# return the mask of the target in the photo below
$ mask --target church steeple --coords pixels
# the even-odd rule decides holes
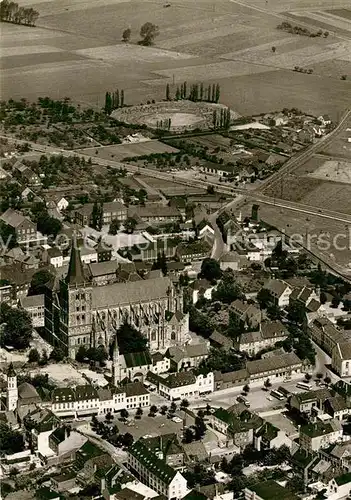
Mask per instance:
[[[66,282],[70,285],[79,285],[84,283],[85,281],[83,265],[81,260],[79,248],[78,250],[77,245],[75,238],[72,242],[72,246],[70,259],[68,271],[66,278]]]
[[[16,410],[17,406],[18,399],[17,376],[12,363],[11,361],[7,373],[7,409],[8,411],[12,411]]]

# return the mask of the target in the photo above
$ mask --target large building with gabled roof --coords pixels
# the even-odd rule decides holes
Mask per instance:
[[[171,345],[184,345],[188,331],[188,315],[183,313],[183,299],[181,289],[167,277],[156,277],[123,283],[110,283],[99,286],[94,286],[83,266],[79,249],[73,243],[67,276],[63,279],[57,280],[48,287],[45,297],[45,329],[47,339],[54,345],[59,345],[69,357],[74,358],[80,347],[94,347],[103,346],[107,351],[114,340],[119,327],[126,321],[142,332],[148,339],[150,351],[164,350]]]
[[[140,479],[140,481],[160,494],[165,496],[169,499],[181,499],[188,493],[187,482],[182,474],[171,466],[167,464],[165,460],[158,454],[153,447],[149,446],[145,439],[138,439],[128,450],[128,466],[133,473]]]

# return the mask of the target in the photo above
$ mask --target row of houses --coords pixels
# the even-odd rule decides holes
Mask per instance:
[[[119,387],[109,388],[97,388],[89,384],[72,387],[56,388],[49,394],[39,388],[37,389],[30,383],[24,382],[17,386],[17,376],[11,364],[7,376],[7,389],[6,393],[7,409],[10,412],[16,412],[23,418],[34,409],[38,406],[44,407],[51,410],[52,413],[61,418],[78,418],[82,416],[102,414],[119,411],[123,409],[133,409],[150,406],[150,394],[141,382],[137,382],[127,383]]]

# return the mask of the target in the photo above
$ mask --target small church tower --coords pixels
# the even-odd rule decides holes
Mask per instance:
[[[118,386],[121,380],[121,359],[117,340],[117,336],[116,335],[115,340],[113,346],[113,352],[112,371],[113,386]]]
[[[13,411],[17,409],[18,396],[17,377],[16,373],[13,366],[12,362],[11,361],[7,374],[7,410],[9,411]]]

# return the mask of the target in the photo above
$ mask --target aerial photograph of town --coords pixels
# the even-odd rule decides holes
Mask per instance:
[[[0,500],[351,500],[351,0],[0,0]]]

